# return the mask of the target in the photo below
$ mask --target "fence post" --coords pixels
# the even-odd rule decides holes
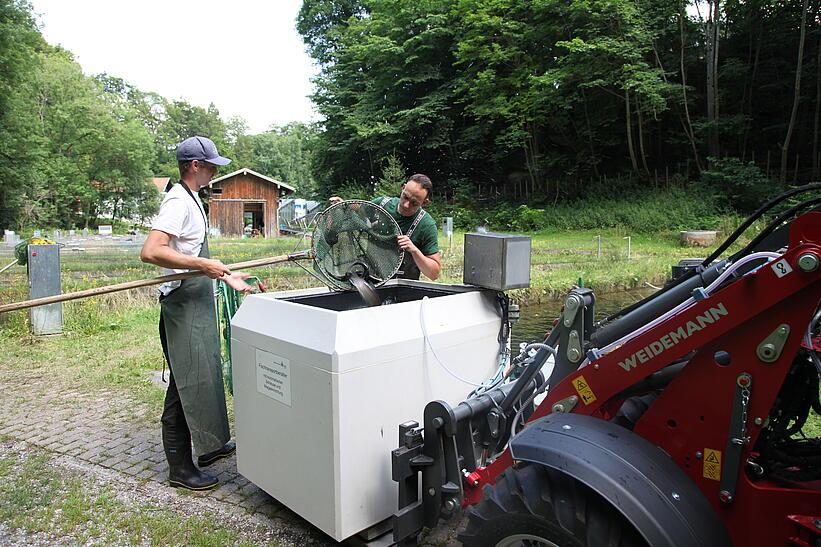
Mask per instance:
[[[631,257],[631,238],[632,237],[629,236],[622,238],[627,240],[627,260],[629,261]]]

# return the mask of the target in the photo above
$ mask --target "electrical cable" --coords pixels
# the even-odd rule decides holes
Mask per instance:
[[[511,428],[511,436],[515,436],[519,430],[519,423],[524,410],[528,408],[539,394],[543,392],[548,386],[550,378],[547,378],[520,407],[514,417]],[[523,427],[524,423],[521,424]]]
[[[430,340],[425,323],[424,308],[425,303],[429,298],[426,296],[422,298],[420,305],[420,323],[423,333],[424,341],[430,349],[435,359],[439,364],[449,375],[463,383],[477,387],[481,387],[486,384],[479,384],[463,378],[451,370],[440,358]]]

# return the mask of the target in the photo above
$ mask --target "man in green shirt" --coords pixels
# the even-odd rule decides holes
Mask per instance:
[[[386,209],[397,222],[403,235],[397,237],[398,246],[406,253],[401,268],[402,273],[398,277],[408,279],[419,279],[421,273],[431,280],[436,280],[441,272],[440,256],[438,244],[438,230],[436,222],[421,206],[428,204],[433,185],[429,177],[422,174],[414,174],[402,186],[399,198],[381,197],[371,200]]]

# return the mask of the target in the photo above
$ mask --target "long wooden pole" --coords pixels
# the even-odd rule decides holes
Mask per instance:
[[[16,258],[14,261],[8,264],[1,269],[0,268],[0,273],[2,273],[4,272],[19,262],[17,260]]]
[[[192,271],[127,282],[69,293],[34,299],[4,305],[0,305],[0,313],[4,313],[33,307],[78,299],[142,287],[160,284],[170,281],[181,280],[204,275],[200,270]],[[292,260],[312,258],[310,251],[252,260],[228,265],[230,270],[240,270],[286,262]]]

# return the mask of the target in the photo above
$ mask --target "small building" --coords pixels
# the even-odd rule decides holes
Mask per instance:
[[[222,235],[243,235],[246,226],[265,237],[275,237],[279,235],[278,209],[280,198],[294,192],[293,187],[247,168],[243,168],[215,179],[210,184],[211,194],[209,204],[209,223],[211,227],[219,229]]]
[[[170,177],[152,177],[151,182],[157,189],[161,196],[164,196],[170,188],[172,184]]]

